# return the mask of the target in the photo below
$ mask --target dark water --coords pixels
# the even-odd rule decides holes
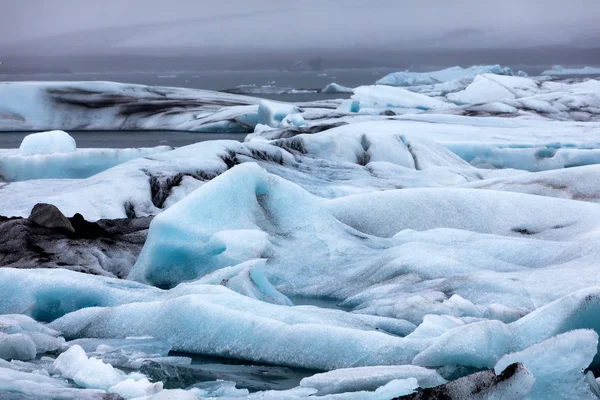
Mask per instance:
[[[221,380],[236,382],[236,388],[245,388],[252,392],[266,390],[287,390],[298,386],[301,379],[323,371],[298,368],[293,368],[225,358],[172,352],[170,356],[184,356],[192,359],[191,365],[167,365],[156,362],[145,362],[140,371],[155,381],[162,381],[166,388],[172,389],[179,388],[186,388],[197,383]]]
[[[162,145],[169,145],[175,147],[179,147],[203,141],[224,139],[231,140],[243,141],[247,134],[215,133],[196,133],[173,131],[69,131],[68,133],[75,139],[78,148],[128,148],[151,147]],[[28,132],[0,132],[0,148],[6,149],[17,148],[20,146],[21,142]]]

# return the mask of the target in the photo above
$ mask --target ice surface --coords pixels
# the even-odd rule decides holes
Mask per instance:
[[[50,325],[6,315],[0,318],[0,352],[7,358],[27,358],[31,361],[0,361],[11,380],[0,380],[3,390],[46,393],[75,397],[73,383],[131,396],[213,396],[261,398],[388,399],[393,397],[506,398],[546,398],[558,391],[587,399],[592,391],[582,372],[598,370],[597,338],[600,307],[598,171],[600,136],[600,84],[596,81],[553,80],[493,75],[481,71],[469,77],[399,88],[386,87],[360,88],[352,101],[339,108],[340,100],[291,105],[207,92],[101,84],[22,84],[0,88],[23,100],[25,94],[39,96],[0,109],[19,124],[91,124],[87,117],[124,126],[125,114],[133,127],[167,126],[199,131],[206,129],[256,131],[242,143],[227,141],[201,143],[125,162],[82,179],[41,179],[0,183],[0,209],[7,215],[27,215],[37,202],[52,203],[69,216],[81,211],[88,219],[156,215],[144,250],[131,276],[142,283],[60,270],[42,270],[44,254],[30,258],[31,269],[0,268],[0,313],[22,313]],[[118,369],[186,373],[196,368],[191,355],[169,356],[170,350],[330,371],[314,375],[292,390],[249,393],[230,382],[185,383],[186,392],[160,391],[154,375],[128,374]],[[2,158],[80,157],[77,152],[27,156],[3,150]],[[28,104],[44,104],[55,110],[55,121],[44,111],[33,117]],[[292,306],[290,299],[311,299],[313,306]],[[73,120],[65,120],[64,102],[71,104]],[[450,99],[462,96],[468,104],[457,106]],[[326,302],[337,304],[339,309],[315,307]],[[61,170],[52,166],[46,159],[41,170]],[[55,253],[65,250],[57,240]],[[46,375],[57,372],[62,381]]]
[[[266,143],[257,139],[242,144],[234,141],[204,142],[145,158],[135,159],[83,180],[42,180],[8,183],[0,193],[0,207],[6,216],[28,216],[34,204],[41,202],[54,204],[66,215],[80,213],[88,220],[157,214],[192,191],[237,163],[257,162],[271,172],[297,183],[312,193],[327,198],[401,187],[446,187],[490,177],[507,176],[512,171],[493,172],[469,168],[450,152],[439,158],[437,164],[448,168],[417,170],[407,144],[414,150],[419,142],[425,142],[415,154],[417,160],[429,159],[446,147],[472,163],[477,157],[484,163],[490,148],[500,147],[513,152],[514,157],[499,160],[497,168],[523,167],[537,170],[570,165],[569,157],[536,157],[539,148],[546,148],[558,140],[563,141],[565,154],[577,155],[584,164],[600,162],[595,150],[588,150],[600,142],[600,125],[596,123],[517,120],[509,118],[469,117],[451,115],[421,114],[390,121],[355,122],[314,135],[304,134],[285,139],[275,139]],[[520,162],[518,146],[527,143],[529,158]],[[456,169],[441,161],[453,158]],[[283,134],[277,129],[273,134]],[[185,182],[177,187],[176,182]],[[406,145],[401,138],[407,138]]]
[[[36,354],[36,348],[35,344],[30,337],[24,334],[6,334],[0,332],[0,359],[11,360],[31,360],[35,358]]]
[[[591,330],[574,330],[551,338],[527,348],[523,351],[506,355],[499,360],[494,368],[497,374],[514,362],[521,362],[535,376],[535,382],[528,398],[532,400],[555,399],[588,399],[592,400],[596,398],[591,392],[584,378],[583,371],[588,368],[596,353],[598,341],[598,334]]]
[[[406,342],[400,338],[375,331],[360,330],[328,324],[326,319],[307,318],[302,311],[290,307],[286,313],[280,306],[273,306],[255,301],[251,304],[239,298],[240,310],[234,309],[231,304],[206,303],[207,298],[189,295],[162,302],[134,303],[112,308],[88,308],[67,315],[55,321],[50,325],[63,331],[67,336],[114,337],[137,334],[148,335],[171,342],[175,350],[201,354],[217,355],[268,363],[317,369],[329,369],[354,366],[391,364],[408,360],[408,355],[417,353],[419,344]]]
[[[336,83],[330,83],[324,87],[321,91],[321,93],[353,93],[354,89],[340,85]]]
[[[600,68],[587,66],[580,68],[565,68],[559,65],[555,65],[549,70],[543,71],[541,75],[548,75],[552,76],[563,75],[600,75]]]
[[[213,91],[125,84],[110,82],[3,82],[0,87],[0,122],[3,130],[14,131],[34,131],[58,129],[69,130],[178,130],[214,132],[216,124],[221,124],[226,131],[241,132],[251,132],[256,122],[256,112],[259,99]]]
[[[336,393],[363,391],[373,391],[380,387],[385,385],[394,380],[401,379],[415,378],[419,387],[424,388],[432,387],[444,384],[446,382],[436,371],[410,365],[404,365],[402,366],[384,366],[364,367],[345,369],[339,369],[305,378],[300,383],[301,387],[313,388],[318,389],[317,396]]]
[[[34,179],[79,179],[86,178],[125,162],[138,158],[146,157],[172,150],[170,146],[158,146],[153,148],[125,149],[82,149],[65,152],[39,153],[32,155],[15,154],[11,152],[0,152],[0,176],[7,181],[20,181]]]
[[[93,358],[88,358],[84,350],[80,347],[76,345],[71,347],[66,351],[58,356],[53,365],[54,371],[64,377],[72,380],[80,386],[88,388],[106,390],[120,382],[125,380],[125,374],[100,360]]]
[[[377,81],[377,85],[404,86],[427,85],[455,80],[466,79],[473,79],[476,75],[488,73],[503,75],[512,75],[512,71],[509,68],[498,65],[493,65],[489,66],[473,66],[468,68],[454,67],[442,70],[429,72],[408,72],[410,71],[392,73],[384,77]]]
[[[53,131],[41,132],[28,135],[24,138],[19,148],[19,154],[23,156],[30,156],[42,154],[65,153],[75,152],[77,148],[75,140],[67,133],[59,130]]]
[[[345,100],[339,108],[339,110],[357,113],[378,113],[386,109],[390,109],[394,110],[401,109],[410,109],[413,111],[421,111],[446,107],[450,107],[451,105],[443,101],[424,95],[399,88],[387,86],[361,86],[354,89],[354,93],[349,100]]]
[[[472,83],[467,86],[465,90],[447,95],[449,100],[458,104],[475,104],[490,103],[510,99],[525,97],[537,94],[539,90],[537,83],[531,79],[521,77],[507,76],[503,76],[491,74],[476,75]]]
[[[275,289],[271,284],[265,275],[264,268],[266,261],[265,259],[257,259],[248,261],[232,267],[223,268],[203,277],[197,281],[198,283],[215,284],[219,284],[246,296],[275,304],[288,305],[293,305],[290,299]]]
[[[101,400],[106,392],[99,390],[72,388],[62,380],[36,373],[24,372],[8,368],[4,368],[0,366],[0,396],[9,399],[13,398],[18,399],[25,398],[61,400],[81,399],[96,400]]]
[[[295,105],[264,100],[262,100],[259,105],[258,110],[258,123],[260,124],[269,126],[274,128],[278,128],[285,118],[290,115],[299,113],[300,109]]]
[[[61,376],[70,379],[81,387],[85,388],[105,390],[111,393],[117,393],[126,399],[152,395],[162,391],[163,387],[162,382],[152,383],[138,373],[133,373],[129,376],[123,372],[104,362],[93,357],[88,358],[84,350],[79,345],[73,345],[66,351],[58,356],[53,364],[53,370]]]
[[[65,345],[64,339],[60,338],[58,332],[43,325],[24,315],[16,314],[0,315],[0,359],[11,360],[11,359],[22,360],[31,360],[35,358],[38,353],[42,353],[59,350]]]

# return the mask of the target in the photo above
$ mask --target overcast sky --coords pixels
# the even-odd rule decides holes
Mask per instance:
[[[351,48],[364,46],[375,47],[500,47],[574,44],[584,46],[597,45],[600,37],[600,0],[439,0],[420,1],[388,0],[80,0],[0,0],[0,45],[26,49],[36,48],[40,51],[93,51],[98,48],[124,50],[135,48],[169,47],[258,48]]]

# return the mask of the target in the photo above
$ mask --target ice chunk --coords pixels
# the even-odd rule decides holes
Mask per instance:
[[[485,74],[476,76],[471,84],[469,84],[465,90],[447,95],[449,100],[458,104],[473,104],[490,103],[508,99],[514,99],[533,95],[538,93],[539,89],[537,83],[531,79],[521,77],[507,76],[502,76],[490,74]]]
[[[291,114],[296,114],[300,112],[300,109],[296,106],[292,104],[282,103],[272,101],[262,100],[259,105],[258,112],[258,124],[266,125],[273,128],[278,128],[285,117]]]
[[[28,135],[24,138],[19,148],[19,154],[23,156],[43,155],[57,153],[68,153],[75,152],[77,148],[75,140],[66,132],[58,130],[41,132]]]
[[[222,356],[283,365],[319,369],[330,369],[342,367],[407,363],[424,347],[423,343],[409,341],[365,327],[358,316],[334,310],[321,310],[317,313],[314,307],[289,307],[273,305],[241,296],[224,288],[214,287],[215,291],[205,296],[193,295],[177,297],[171,300],[128,304],[112,308],[87,308],[67,315],[53,322],[51,326],[60,329],[67,337],[120,337],[134,335],[148,335],[171,342],[175,351]],[[229,294],[225,297],[217,293],[224,291]]]
[[[422,94],[411,92],[405,89],[386,86],[361,86],[354,89],[354,93],[350,99],[343,102],[339,109],[346,112],[379,113],[383,109],[402,109],[427,110],[448,107],[452,106],[445,102]]]
[[[442,70],[429,72],[412,72],[406,71],[393,73],[386,76],[377,81],[377,85],[404,86],[428,85],[455,80],[466,79],[472,79],[477,75],[487,73],[502,75],[512,75],[512,71],[507,67],[502,67],[499,65],[492,65],[490,66],[474,66],[467,68],[453,67]]]
[[[37,373],[32,373],[20,371],[8,368],[4,368],[0,366],[0,398],[19,399],[23,398],[32,399],[67,400],[76,399],[97,400],[101,400],[105,398],[105,392],[100,390],[84,389],[78,389],[70,387],[67,383],[62,380],[57,379]]]
[[[163,390],[163,383],[161,382],[151,383],[145,378],[140,379],[136,381],[136,380],[129,378],[118,383],[108,389],[108,393],[115,393],[127,399],[155,395]]]
[[[330,83],[324,87],[321,91],[321,93],[353,93],[354,89],[340,85],[336,83]]]
[[[239,397],[247,397],[250,392],[246,389],[236,389],[236,382],[222,381],[216,381],[212,382],[204,382],[191,386],[188,390],[201,398],[224,397],[238,398]]]
[[[245,262],[236,266],[223,268],[203,277],[197,281],[197,283],[216,284],[220,284],[243,295],[275,304],[288,305],[293,305],[290,299],[275,289],[271,284],[265,275],[264,268],[266,259],[258,259]]]
[[[33,360],[36,356],[36,348],[35,344],[30,337],[24,334],[7,334],[0,332],[0,359],[11,360]]]
[[[508,354],[501,358],[494,368],[496,373],[500,373],[509,365],[516,362],[522,363],[535,376],[535,382],[528,398],[532,400],[559,399],[586,399],[593,400],[597,398],[592,394],[582,372],[590,365],[597,351],[598,339],[598,334],[591,330],[575,330],[561,334],[529,347],[520,352]]]
[[[171,390],[164,390],[158,393],[147,398],[146,400],[199,400],[201,399],[192,392],[194,391],[187,391],[180,389],[173,389]]]
[[[319,390],[317,394],[319,396],[336,393],[367,391],[373,391],[380,387],[385,385],[394,380],[401,379],[416,378],[418,387],[425,388],[441,385],[447,382],[435,371],[420,367],[408,365],[400,366],[381,366],[339,369],[305,378],[300,383],[301,387],[315,388]]]
[[[65,342],[63,338],[59,337],[59,332],[51,329],[35,321],[28,316],[15,314],[13,315],[0,315],[0,358],[9,359],[29,360],[35,358],[36,354],[59,350],[64,346]]]
[[[430,367],[438,367],[446,365],[466,365],[478,368],[493,367],[499,359],[511,349],[512,341],[512,334],[506,325],[498,321],[486,321],[484,322],[471,324],[459,327],[439,337],[435,343],[414,358],[413,364]]]
[[[396,398],[402,396],[408,395],[415,392],[415,391],[419,386],[416,378],[409,378],[407,379],[397,379],[390,382],[376,389],[374,393],[371,397],[374,400],[383,400],[391,398]]]
[[[290,114],[288,115],[280,122],[279,127],[282,128],[286,128],[294,126],[297,127],[301,127],[306,125],[306,122],[301,114],[297,113],[293,113],[295,114]]]
[[[95,358],[88,358],[84,350],[79,346],[76,345],[71,347],[66,351],[58,356],[54,362],[53,367],[55,372],[66,378],[73,380],[76,384],[82,387],[87,388],[107,390],[111,387],[116,385],[126,379],[125,374],[111,366]]]

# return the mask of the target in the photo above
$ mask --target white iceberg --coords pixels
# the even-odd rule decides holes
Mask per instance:
[[[353,93],[354,89],[340,85],[336,83],[330,83],[324,87],[321,91],[321,93]]]
[[[408,71],[392,73],[376,81],[376,85],[405,86],[428,85],[462,79],[472,79],[477,75],[487,73],[502,75],[513,75],[512,71],[507,67],[503,67],[499,65],[491,65],[489,66],[473,66],[468,68],[454,67],[432,72],[410,72]]]
[[[297,106],[290,104],[276,102],[272,101],[262,100],[259,105],[258,110],[258,123],[264,125],[274,128],[278,128],[284,119],[291,114],[297,114],[301,111]]]
[[[28,135],[24,138],[19,148],[19,154],[23,156],[31,156],[40,154],[67,153],[75,152],[77,150],[75,141],[68,133],[58,130],[53,131],[41,132]]]
[[[491,103],[509,99],[513,99],[535,95],[539,92],[539,88],[536,82],[531,79],[521,77],[509,76],[503,76],[491,74],[482,74],[475,77],[472,83],[467,86],[465,90],[449,94],[446,97],[451,101],[458,104],[476,104]]]
[[[386,109],[398,110],[401,109],[407,109],[415,111],[422,111],[434,109],[451,107],[451,105],[443,101],[424,95],[399,88],[381,85],[383,86],[362,86],[355,88],[350,100],[345,100],[338,109],[347,112],[378,113]]]
[[[541,74],[544,75],[554,76],[567,75],[600,75],[600,68],[587,66],[580,68],[565,68],[559,65],[554,65],[551,69],[543,71]]]

